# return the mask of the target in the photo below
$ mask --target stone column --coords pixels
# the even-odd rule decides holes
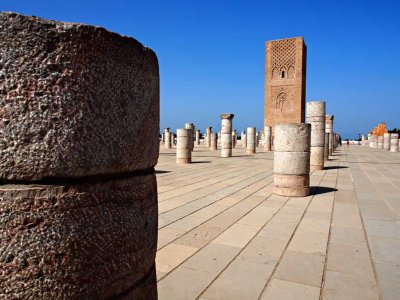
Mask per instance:
[[[164,132],[165,142],[165,148],[170,149],[172,148],[171,141],[171,137],[170,128],[165,128]]]
[[[235,148],[235,133],[236,132],[232,131],[232,148]]]
[[[259,145],[259,133],[260,132],[256,131],[256,147],[260,146]]]
[[[165,136],[164,131],[161,136],[161,143],[164,144],[165,142]]]
[[[365,136],[363,133],[361,136],[361,145],[365,146],[366,145],[366,141]]]
[[[292,197],[295,196],[308,196],[310,193],[309,183],[310,161],[310,148],[311,124],[301,124],[291,123],[289,124],[278,124],[275,128],[274,163],[274,183],[273,190],[275,194]]]
[[[194,139],[195,125],[194,127],[193,123],[185,123],[185,129],[187,129],[191,130],[190,135],[190,141],[191,139],[190,146],[191,144],[190,148],[192,152],[194,148]]]
[[[177,129],[177,135],[176,156],[176,162],[179,164],[190,164],[192,160],[192,151],[191,147],[192,143],[192,133],[191,129],[186,129],[181,128],[183,129]]]
[[[367,141],[366,145],[369,146],[370,146],[371,138],[371,133],[368,133]]]
[[[264,150],[267,151],[271,151],[272,147],[272,127],[270,126],[265,126],[264,129]]]
[[[212,127],[207,127],[206,130],[206,145],[209,149],[211,146],[211,139]]]
[[[376,148],[378,147],[377,144],[377,135],[372,134],[371,137],[370,147],[372,148]]]
[[[218,136],[217,140],[218,144],[221,144],[221,130],[218,131]]]
[[[217,147],[218,142],[217,144],[217,139],[218,135],[215,133],[211,133],[211,150],[215,150],[219,149]]]
[[[384,133],[383,138],[384,139],[383,144],[383,149],[388,151],[390,150],[391,138],[391,134],[389,133]]]
[[[254,127],[248,127],[247,130],[247,142],[246,153],[248,154],[252,154],[256,153],[256,128]]]
[[[380,136],[377,136],[377,148],[379,149],[383,149],[384,143],[384,137],[382,135],[378,135]]]
[[[330,134],[326,132],[325,132],[324,149],[324,159],[327,160],[329,159],[329,144]]]
[[[200,137],[201,133],[200,135],[200,130],[197,130],[196,133],[196,145],[200,145]]]
[[[231,157],[232,155],[232,120],[234,116],[234,114],[221,114],[222,127],[221,128],[221,157]]]
[[[247,139],[245,131],[242,131],[241,134],[242,148],[247,148]]]
[[[395,133],[392,133],[391,136],[391,140],[390,151],[393,152],[398,152],[399,150],[399,134]]]
[[[324,157],[325,135],[325,121],[326,107],[326,103],[322,101],[313,101],[307,103],[307,123],[311,124],[311,137],[310,160],[310,166],[311,170],[324,170]]]
[[[234,144],[236,148],[238,137],[237,136],[237,132],[238,131],[234,130]]]
[[[8,118],[10,122],[2,122],[0,148],[0,299],[157,299],[157,286],[155,268],[155,258],[157,247],[157,184],[154,170],[159,154],[159,70],[156,54],[135,40],[101,28],[80,24],[56,22],[12,13],[0,13],[2,66],[7,66],[6,76],[10,88],[3,86],[1,100],[8,99],[12,105],[0,105],[0,115]],[[10,87],[18,85],[18,92]]]
[[[332,115],[326,115],[325,118],[325,124],[326,132],[329,133],[329,141],[328,150],[329,148],[328,154],[330,157],[333,153],[333,141],[334,137],[333,130],[333,124],[334,116]]]

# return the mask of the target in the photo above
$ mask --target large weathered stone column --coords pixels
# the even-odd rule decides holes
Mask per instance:
[[[307,103],[307,123],[311,124],[311,137],[310,160],[310,166],[311,170],[324,170],[324,157],[325,135],[325,121],[326,107],[326,103],[322,101],[313,101]]]
[[[327,160],[329,159],[329,145],[330,133],[325,132],[324,150],[324,159]]]
[[[221,114],[222,127],[221,128],[221,157],[231,157],[232,155],[232,120],[234,116],[234,114]]]
[[[241,134],[242,148],[247,148],[247,143],[246,132],[244,131],[242,131]]]
[[[200,130],[197,130],[196,133],[196,145],[200,145],[200,134],[201,136]]]
[[[325,129],[328,134],[329,132],[329,149],[328,154],[330,157],[333,153],[333,142],[334,138],[333,127],[333,122],[334,116],[332,115],[326,115],[325,118]]]
[[[218,136],[217,133],[211,133],[211,150],[215,150],[219,149],[217,147],[218,144],[217,139]]]
[[[185,123],[185,129],[187,129],[191,130],[190,137],[190,148],[192,152],[194,149],[194,141],[195,125],[194,127],[193,123]]]
[[[187,164],[191,163],[192,159],[192,152],[191,148],[192,142],[192,133],[191,129],[186,129],[181,128],[183,129],[177,129],[177,135],[176,156],[176,162],[179,164]]]
[[[248,127],[247,130],[247,142],[246,153],[251,154],[257,153],[256,152],[256,128],[254,127]]]
[[[207,127],[206,130],[206,145],[207,147],[211,147],[211,139],[212,127]]]
[[[264,129],[264,150],[269,151],[271,151],[272,145],[272,127],[270,126],[265,126]]]
[[[361,137],[361,145],[364,146],[366,145],[366,138],[364,134],[362,134]]]
[[[389,133],[384,133],[383,138],[383,149],[388,151],[390,150],[391,138],[391,134]]]
[[[384,137],[382,135],[378,135],[380,136],[377,136],[377,148],[382,149],[383,149],[384,143]]]
[[[157,162],[159,149],[159,75],[157,58],[154,52],[133,39],[96,27],[79,24],[55,22],[11,13],[0,13],[1,73],[6,75],[0,99],[0,113],[2,117],[0,150],[0,299],[157,299],[155,264],[157,244],[157,186],[154,168]]]
[[[395,133],[391,133],[391,140],[390,151],[393,152],[398,152],[399,150],[399,134]]]
[[[171,137],[170,128],[165,128],[164,133],[165,142],[165,146],[167,149],[171,149],[172,147],[171,141]]]
[[[370,146],[371,138],[371,133],[368,133],[367,140],[367,141],[366,145],[369,146]]]
[[[292,123],[290,124],[278,124],[275,128],[274,161],[274,185],[273,190],[275,194],[292,197],[293,196],[307,196],[310,194],[309,183],[310,161],[310,148],[311,124],[300,124]]]

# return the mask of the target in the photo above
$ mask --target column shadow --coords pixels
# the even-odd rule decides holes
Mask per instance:
[[[310,193],[311,195],[315,195],[327,193],[334,192],[338,190],[335,188],[326,187],[318,186],[311,186],[310,189]]]

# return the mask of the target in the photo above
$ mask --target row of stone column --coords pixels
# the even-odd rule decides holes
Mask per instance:
[[[398,152],[400,148],[400,145],[399,134],[395,133],[384,133],[384,135],[379,135],[368,134],[368,139],[365,144],[369,144],[370,148],[375,148],[382,149],[393,152]]]

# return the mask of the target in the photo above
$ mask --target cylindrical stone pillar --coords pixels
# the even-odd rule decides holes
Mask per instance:
[[[330,157],[333,153],[333,142],[334,138],[333,127],[333,122],[334,116],[332,115],[326,115],[325,118],[325,122],[326,132],[329,133],[329,141],[328,150],[329,148],[328,154]]]
[[[371,137],[371,133],[368,133],[367,140],[367,141],[366,145],[370,147]]]
[[[248,154],[252,154],[256,153],[256,128],[254,127],[248,127],[247,130],[247,142],[246,153]]]
[[[210,148],[211,146],[211,139],[212,127],[207,127],[206,130],[206,146]]]
[[[383,149],[388,151],[390,150],[391,138],[391,134],[389,133],[384,133],[383,138],[384,139],[383,142]]]
[[[330,133],[326,132],[325,133],[324,150],[324,159],[327,160],[329,159],[329,145]]]
[[[217,147],[218,142],[217,144],[217,137],[218,137],[217,133],[211,133],[211,138],[210,136],[211,143],[211,147],[210,145],[211,150],[215,150],[219,149]]]
[[[1,78],[7,77],[7,85],[1,84],[0,109],[1,122],[0,161],[0,299],[157,299],[157,285],[155,269],[155,258],[157,247],[157,185],[154,167],[157,163],[160,143],[159,112],[159,68],[156,54],[134,39],[95,26],[51,21],[12,13],[0,13],[1,41]],[[4,99],[8,99],[9,105],[4,105]]]
[[[247,141],[246,132],[244,131],[242,131],[241,134],[242,148],[247,148]]]
[[[377,148],[379,149],[383,149],[384,143],[384,139],[383,135],[379,135],[378,137],[377,135]]]
[[[313,101],[307,103],[307,123],[311,124],[311,137],[310,160],[310,170],[324,170],[324,157],[325,135],[325,121],[326,107],[326,103],[322,101]]]
[[[272,145],[272,127],[270,126],[265,126],[264,129],[264,150],[267,151],[271,151]]]
[[[256,131],[256,147],[260,146],[259,145],[259,131]]]
[[[165,136],[164,131],[161,136],[161,142],[162,144],[165,143]]]
[[[236,147],[235,142],[235,131],[232,131],[232,148],[235,148]]]
[[[377,135],[372,134],[371,137],[370,142],[371,140],[370,145],[371,148],[375,148],[379,147],[377,145],[378,140],[377,139]]]
[[[221,120],[222,124],[221,131],[221,157],[225,158],[227,157],[231,157],[232,155],[232,120],[234,116],[234,114],[221,114]]]
[[[218,144],[221,144],[221,130],[219,130],[218,133],[217,138],[218,136],[217,140]]]
[[[295,196],[308,196],[310,193],[309,183],[310,161],[310,148],[311,126],[310,124],[304,124],[288,123],[286,124],[279,124],[275,126],[274,162],[274,183],[273,190],[275,194],[292,197]]]
[[[172,148],[171,141],[171,137],[170,128],[165,128],[164,132],[165,144],[165,148],[170,149]]]
[[[200,130],[197,130],[196,133],[196,145],[200,145],[200,134],[201,136]]]
[[[390,151],[393,152],[398,152],[399,150],[399,134],[395,133],[392,133],[391,136],[391,140]]]
[[[183,129],[177,129],[177,135],[176,156],[176,162],[179,164],[187,164],[191,163],[192,159],[192,152],[191,148],[192,142],[192,133],[191,129],[185,129],[187,128]]]
[[[194,139],[195,125],[194,127],[193,123],[185,123],[185,129],[187,129],[191,130],[190,135],[190,150],[193,151],[194,147]]]

